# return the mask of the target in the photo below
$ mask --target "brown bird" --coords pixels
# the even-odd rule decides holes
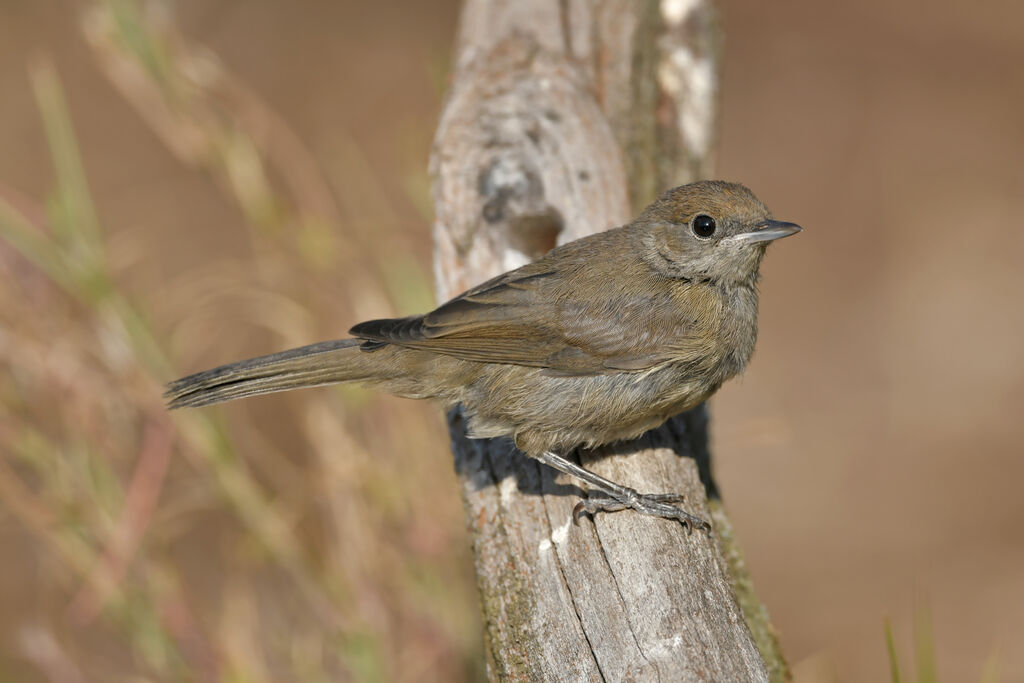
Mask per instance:
[[[263,393],[342,382],[360,382],[403,397],[440,399],[446,406],[462,405],[471,438],[510,436],[522,452],[581,480],[606,494],[577,504],[575,513],[633,509],[642,513],[677,519],[689,528],[711,529],[707,522],[676,507],[682,498],[672,494],[644,494],[603,478],[563,457],[578,446],[592,447],[635,437],[709,398],[725,380],[743,371],[753,352],[757,332],[758,268],[769,242],[801,231],[798,225],[773,220],[769,211],[745,186],[719,181],[703,181],[668,190],[630,224],[559,246],[534,263],[507,272],[464,293],[424,315],[362,322],[349,331],[354,338],[324,342],[226,365],[171,382],[165,394],[171,408],[206,405]]]

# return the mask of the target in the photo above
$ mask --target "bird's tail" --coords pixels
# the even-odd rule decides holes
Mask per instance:
[[[167,385],[164,396],[170,408],[203,406],[264,393],[343,382],[373,380],[375,363],[366,357],[373,355],[359,350],[360,339],[346,339],[318,343],[282,352],[225,365],[179,379]]]

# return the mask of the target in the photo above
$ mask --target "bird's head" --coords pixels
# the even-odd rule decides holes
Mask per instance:
[[[701,181],[669,190],[643,211],[635,223],[644,259],[657,272],[667,277],[729,285],[754,283],[757,279],[759,264],[769,242],[800,232],[801,228],[796,224],[774,220],[765,205],[743,185],[721,181]]]

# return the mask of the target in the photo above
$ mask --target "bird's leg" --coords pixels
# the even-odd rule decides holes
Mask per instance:
[[[549,450],[533,457],[557,470],[577,478],[606,494],[606,496],[586,499],[578,503],[573,510],[573,521],[577,524],[579,515],[584,512],[593,515],[598,512],[611,512],[630,509],[649,515],[679,520],[690,532],[695,528],[710,532],[712,528],[708,522],[685,511],[675,505],[684,501],[683,496],[676,494],[642,494],[631,488],[616,483],[589,471]]]

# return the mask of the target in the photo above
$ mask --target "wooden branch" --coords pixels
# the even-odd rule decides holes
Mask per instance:
[[[461,17],[453,81],[437,135],[432,162],[435,208],[435,265],[441,301],[488,278],[536,258],[557,244],[624,223],[660,189],[694,179],[706,169],[713,140],[714,58],[706,3],[636,0],[467,0]],[[683,492],[688,510],[714,520],[714,535],[688,534],[680,524],[627,512],[600,515],[573,527],[570,513],[583,492],[572,482],[518,453],[507,440],[468,440],[459,413],[450,415],[453,449],[461,478],[482,600],[489,675],[492,680],[780,680],[787,675],[762,609],[751,591],[741,592],[743,610],[732,586],[748,584],[737,549],[720,505],[708,510],[705,490],[714,492],[708,464],[706,413],[700,408],[635,441],[580,455],[585,467],[645,492]],[[708,93],[704,110],[689,103],[695,92]],[[745,620],[750,617],[768,637],[753,638]],[[691,74],[710,72],[711,79],[702,85]],[[690,63],[677,51],[690,50]]]

